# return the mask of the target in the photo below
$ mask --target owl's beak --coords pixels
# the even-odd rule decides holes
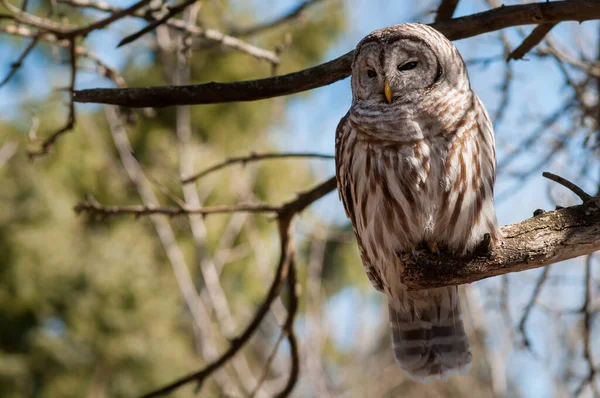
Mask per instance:
[[[390,87],[389,83],[387,79],[385,79],[384,84],[384,93],[387,100],[390,105],[392,102],[392,91]]]

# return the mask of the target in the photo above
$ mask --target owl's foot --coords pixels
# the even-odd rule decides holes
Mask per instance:
[[[484,257],[488,257],[492,254],[493,250],[493,246],[491,236],[489,233],[485,233],[483,237],[483,239],[476,247],[473,252],[475,255]]]
[[[427,242],[426,244],[430,252],[433,253],[437,254],[438,256],[440,255],[440,251],[438,247],[437,242],[433,241],[434,242]]]

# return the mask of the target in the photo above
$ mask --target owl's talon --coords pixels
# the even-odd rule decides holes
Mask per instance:
[[[493,247],[492,246],[492,241],[491,236],[489,233],[485,233],[482,240],[477,246],[475,249],[474,253],[477,255],[486,257],[491,255]]]
[[[434,241],[432,242],[427,242],[427,246],[431,253],[435,253],[438,254],[439,257],[440,253],[440,252],[436,242]]]

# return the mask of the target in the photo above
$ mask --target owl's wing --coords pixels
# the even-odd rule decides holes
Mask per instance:
[[[351,220],[358,245],[361,258],[368,278],[375,289],[382,292],[384,291],[383,282],[376,268],[371,265],[367,257],[356,227],[355,204],[352,193],[352,186],[353,184],[351,172],[352,154],[345,150],[347,146],[352,127],[348,121],[348,112],[340,121],[336,130],[336,137],[335,141],[336,151],[335,157],[336,169],[336,177],[339,197],[344,206],[347,217]]]
[[[482,192],[485,192],[485,197],[489,199],[488,207],[483,209],[485,218],[488,222],[488,230],[491,235],[492,241],[495,243],[500,236],[498,225],[493,206],[494,188],[496,173],[496,163],[495,142],[492,122],[484,106],[478,96],[474,95],[478,110],[479,109],[477,121],[479,129],[479,133],[477,137],[477,144],[479,147],[479,155],[480,175],[478,176],[482,184]]]

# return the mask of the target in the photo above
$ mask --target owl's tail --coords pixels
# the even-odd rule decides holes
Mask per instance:
[[[417,291],[408,291],[404,290],[402,296],[397,298],[388,297],[391,330],[394,355],[397,362],[408,374],[411,378],[421,382],[427,382],[433,379],[445,380],[452,374],[456,373],[463,374],[469,372],[472,357],[467,337],[464,328],[459,303],[457,286],[448,287]]]

